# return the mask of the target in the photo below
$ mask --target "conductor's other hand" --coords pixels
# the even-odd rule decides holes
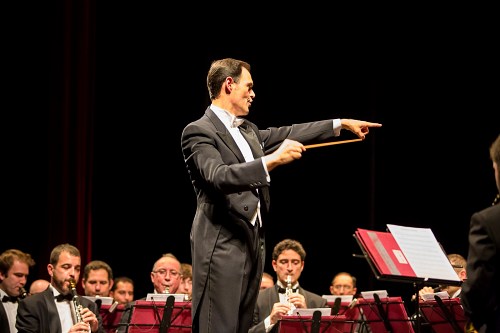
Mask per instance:
[[[351,119],[341,119],[341,121],[342,129],[346,129],[352,132],[362,139],[365,139],[366,134],[370,133],[369,132],[369,128],[372,127],[381,127],[382,125],[383,124]]]
[[[280,165],[288,164],[294,160],[302,158],[302,153],[306,150],[302,143],[289,139],[285,139],[281,144],[277,150],[271,154],[264,157],[267,167],[269,171]]]

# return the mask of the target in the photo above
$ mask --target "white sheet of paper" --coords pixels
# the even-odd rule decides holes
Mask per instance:
[[[409,262],[417,277],[427,279],[438,279],[452,281],[460,281],[450,262],[437,241],[431,229],[427,228],[421,228],[401,226],[390,224],[386,225]]]
[[[174,296],[175,299],[174,302],[181,302],[185,301],[185,294],[166,294],[152,293],[148,293],[146,299],[146,301],[150,301],[165,302],[169,296]]]
[[[313,313],[316,311],[320,311],[322,316],[327,316],[331,315],[331,310],[333,310],[329,307],[325,308],[297,308],[293,311],[292,315],[303,316],[313,316]]]
[[[351,302],[353,298],[353,295],[322,295],[322,298],[326,299],[328,303],[329,302],[335,302],[336,298],[340,298],[341,299],[341,303]]]
[[[94,302],[98,299],[102,301],[101,305],[109,305],[113,304],[114,301],[112,297],[98,296],[82,296]]]

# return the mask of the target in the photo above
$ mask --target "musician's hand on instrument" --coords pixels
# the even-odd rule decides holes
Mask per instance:
[[[90,327],[92,332],[96,331],[98,328],[98,320],[96,315],[91,310],[87,308],[83,308],[80,312],[84,323],[86,323],[91,326]]]
[[[68,333],[89,333],[90,331],[89,324],[84,322],[79,322],[77,323],[71,327]]]
[[[307,304],[306,303],[305,298],[302,294],[296,293],[292,293],[289,297],[290,303],[292,304],[297,308],[307,308]]]
[[[286,304],[280,303],[275,303],[272,308],[270,316],[270,320],[271,324],[274,324],[281,320],[283,316],[287,314],[290,310],[290,306]]]

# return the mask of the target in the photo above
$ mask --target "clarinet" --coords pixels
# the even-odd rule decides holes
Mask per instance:
[[[27,297],[28,294],[24,287],[20,287],[19,290],[19,298],[23,299]]]
[[[73,297],[71,301],[71,307],[72,313],[74,317],[74,322],[76,323],[83,322],[83,319],[80,311],[81,311],[83,307],[82,306],[79,301],[79,297],[77,293],[76,286],[76,281],[73,279],[71,279],[70,282],[71,294],[72,292]]]
[[[285,293],[286,299],[288,303],[290,306],[291,307],[292,305],[289,300],[289,298],[292,293],[293,292],[291,283],[292,283],[291,279],[291,275],[288,275],[286,281],[286,286]],[[289,315],[293,313],[293,311],[291,308],[288,313]]]

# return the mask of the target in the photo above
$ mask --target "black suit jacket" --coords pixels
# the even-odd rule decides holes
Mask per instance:
[[[7,314],[2,302],[0,300],[0,332],[9,332],[10,330]]]
[[[48,333],[62,333],[59,315],[55,302],[54,295],[52,289],[48,288],[47,290],[30,296],[19,302],[16,323],[16,328],[18,329],[18,333]],[[98,333],[106,333],[102,326],[102,319],[97,309],[97,306],[94,302],[83,297],[79,297],[79,301],[82,306],[88,308],[97,315],[99,323]]]
[[[274,304],[279,302],[279,295],[277,290],[278,288],[276,284],[274,287],[261,290],[259,293],[253,316],[253,326],[250,328],[249,333],[266,333],[264,321],[271,313]],[[299,287],[298,293],[304,295],[307,307],[310,308],[319,308],[328,307],[327,300],[316,294]],[[278,324],[275,324],[270,332],[278,332]]]
[[[487,326],[482,328],[481,332],[500,332],[500,219],[500,204],[496,204],[472,215],[470,224],[469,235],[469,248],[467,262],[467,278],[462,285],[461,300],[465,311],[473,323],[476,329],[480,330],[483,325]]]
[[[246,120],[240,127],[242,134],[250,145],[255,160],[247,163],[229,131],[211,109],[207,108],[204,115],[199,119],[187,125],[182,132],[181,143],[184,159],[197,199],[197,207],[191,230],[191,246],[193,269],[193,287],[192,302],[193,324],[196,328],[200,300],[211,300],[210,308],[224,317],[217,318],[210,314],[205,315],[211,319],[212,329],[222,331],[234,326],[247,327],[251,324],[253,310],[260,286],[265,248],[264,237],[261,238],[262,246],[257,249],[253,247],[254,231],[250,222],[260,200],[263,217],[263,229],[265,229],[266,213],[269,207],[269,182],[261,161],[261,157],[277,149],[286,138],[305,143],[316,142],[334,137],[332,120],[328,120],[259,130],[256,125]],[[255,262],[255,267],[250,276],[245,274],[244,267],[247,261]],[[200,320],[199,327],[208,327],[207,323]],[[245,291],[241,288],[248,283],[249,287]],[[210,289],[206,286],[210,280]]]

